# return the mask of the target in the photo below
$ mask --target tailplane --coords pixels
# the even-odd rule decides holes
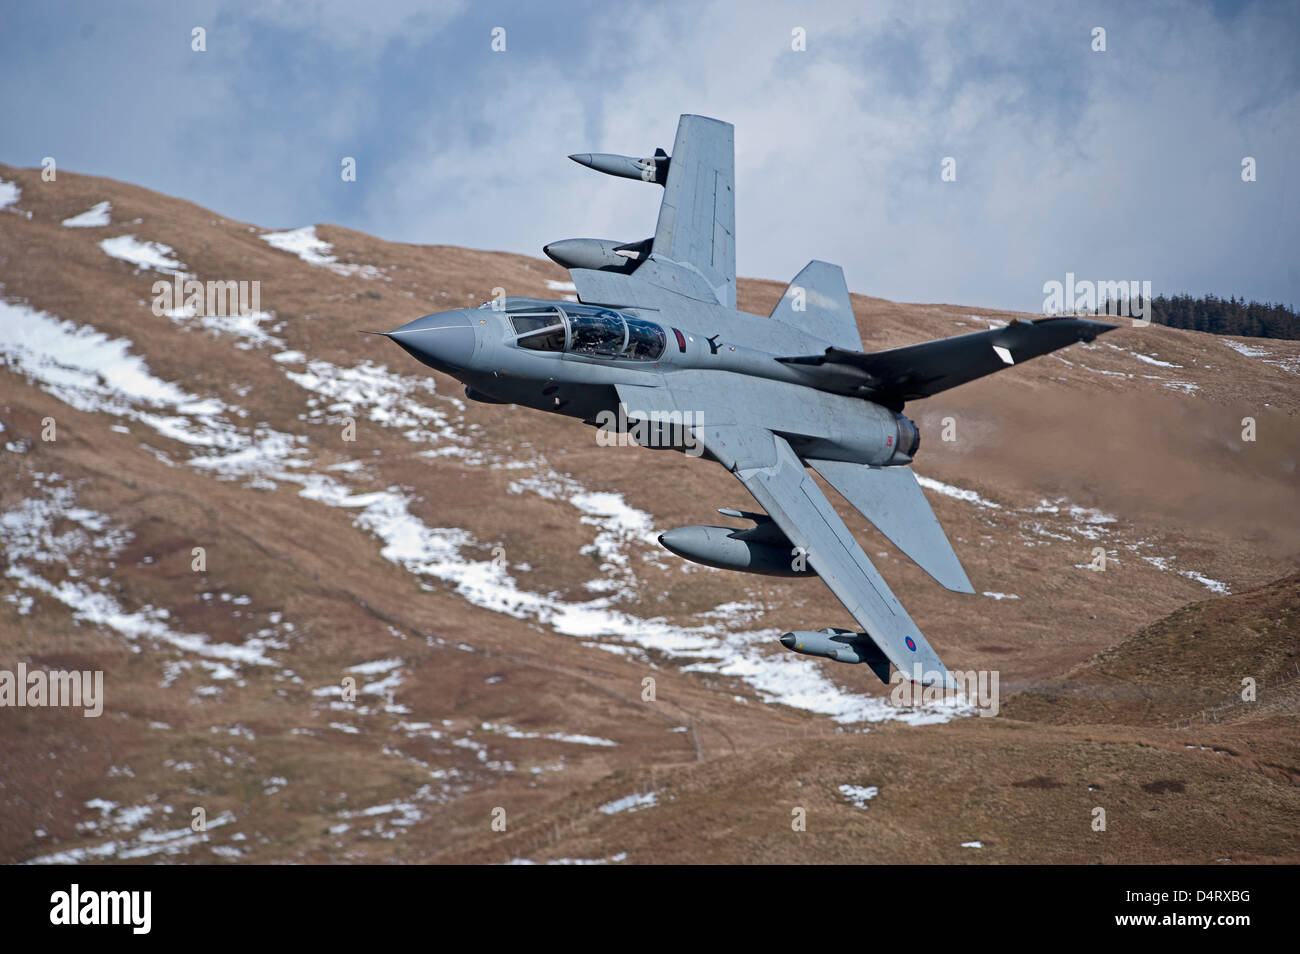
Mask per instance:
[[[806,462],[829,483],[856,509],[902,551],[945,588],[970,595],[974,590],[946,535],[929,505],[910,466],[900,466],[881,468],[853,463],[811,459]]]

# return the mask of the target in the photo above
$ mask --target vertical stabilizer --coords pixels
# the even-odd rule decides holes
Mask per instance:
[[[861,351],[863,347],[842,269],[838,266],[813,260],[794,279],[771,314],[771,318],[796,327],[844,350]]]

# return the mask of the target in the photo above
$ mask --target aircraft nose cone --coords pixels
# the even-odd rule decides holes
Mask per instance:
[[[787,649],[794,649],[796,639],[793,633],[786,633],[780,637],[780,644]]]
[[[453,370],[467,367],[471,362],[477,346],[476,324],[465,310],[455,310],[421,317],[388,334],[388,337],[421,362],[441,370]]]

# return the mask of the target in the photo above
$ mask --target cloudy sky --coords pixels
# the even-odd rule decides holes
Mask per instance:
[[[546,241],[581,236],[636,240],[653,232],[660,188],[600,175],[566,160],[571,152],[645,153],[672,142],[679,113],[703,113],[736,124],[738,263],[740,275],[788,280],[812,257],[843,264],[852,290],[888,298],[1040,311],[1043,283],[1053,279],[1150,280],[1156,291],[1232,294],[1300,304],[1300,5],[1291,2],[969,3],[566,2],[291,1],[255,3],[193,2],[7,4],[0,40],[0,162],[30,167],[53,155],[61,169],[109,176],[189,199],[233,217],[274,228],[333,222],[393,240],[539,253]],[[358,181],[342,182],[340,162],[355,156]],[[943,157],[956,159],[956,182],[940,181]],[[1242,159],[1255,158],[1257,182],[1242,182]],[[206,30],[206,52],[190,49],[194,27]],[[1093,28],[1105,28],[1106,52],[1093,52]],[[491,50],[495,27],[505,28],[505,52]],[[806,31],[806,51],[791,49],[796,27]]]

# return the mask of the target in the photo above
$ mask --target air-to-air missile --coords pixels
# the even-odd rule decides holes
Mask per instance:
[[[575,154],[568,156],[571,160],[600,172],[615,176],[657,183],[662,185],[666,183],[670,161],[668,154],[660,147],[653,157],[639,158],[613,154],[599,153]]]
[[[827,628],[819,631],[798,631],[785,633],[780,638],[780,644],[787,649],[798,653],[850,664],[866,663],[884,682],[888,682],[889,663],[884,654],[870,637],[845,629]]]

